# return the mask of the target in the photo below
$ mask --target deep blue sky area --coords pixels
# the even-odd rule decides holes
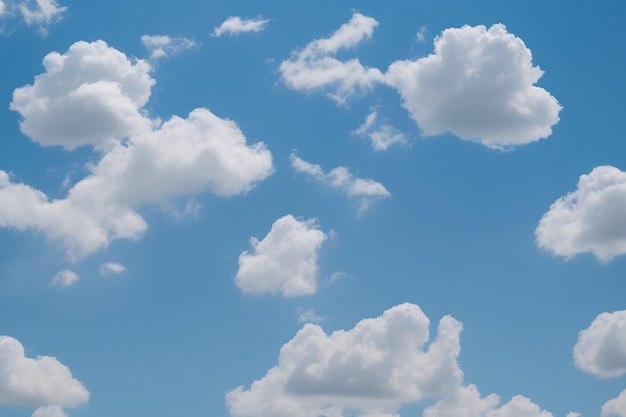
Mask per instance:
[[[617,2],[463,1],[262,2],[1,0],[0,11],[0,415],[4,417],[200,417],[603,417],[626,416],[626,149],[623,131],[626,55],[621,27],[626,10]]]

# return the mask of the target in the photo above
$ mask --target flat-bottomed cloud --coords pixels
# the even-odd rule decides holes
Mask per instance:
[[[601,166],[593,169],[591,173],[580,176],[577,189],[555,201],[541,219],[535,232],[537,245],[557,255],[569,258],[582,253],[590,252],[600,260],[606,262],[626,253],[626,173],[612,166]]]
[[[274,294],[279,293],[286,297],[290,297],[314,294],[317,289],[318,270],[317,261],[319,249],[327,237],[325,233],[319,230],[314,219],[305,221],[298,220],[291,215],[287,215],[275,221],[269,233],[260,241],[253,237],[249,240],[253,248],[252,254],[246,251],[239,256],[239,269],[235,278],[236,285],[245,293],[257,295],[268,293]]]
[[[435,53],[414,61],[397,61],[391,64],[385,76],[386,82],[400,93],[403,105],[427,137],[450,132],[461,139],[479,142],[486,146],[499,149],[530,143],[549,136],[552,132],[552,126],[558,122],[561,106],[547,91],[534,85],[544,72],[532,64],[531,53],[522,40],[507,32],[505,25],[497,24],[488,29],[481,25],[446,29],[435,39]]]

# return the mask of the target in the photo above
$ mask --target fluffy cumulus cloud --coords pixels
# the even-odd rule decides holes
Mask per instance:
[[[597,316],[588,328],[581,331],[573,351],[575,363],[581,370],[604,378],[615,377],[626,374],[626,310],[609,313],[603,313]]]
[[[626,417],[626,389],[617,397],[606,402],[603,406],[601,410],[601,417]]]
[[[378,111],[373,110],[366,118],[363,124],[351,133],[359,136],[368,138],[371,142],[373,149],[377,151],[385,151],[391,146],[405,144],[408,142],[407,136],[402,132],[393,126],[387,123],[379,121]]]
[[[335,189],[344,193],[349,197],[357,200],[360,214],[367,209],[374,201],[392,196],[387,189],[380,183],[370,179],[355,178],[346,167],[337,167],[333,169],[328,173],[324,172],[321,166],[304,161],[296,155],[292,153],[290,156],[292,167],[297,171],[305,174]]]
[[[151,67],[147,62],[140,60],[132,61],[123,53],[109,46],[103,41],[89,43],[82,41],[73,44],[65,54],[53,52],[44,57],[43,64],[46,71],[36,77],[34,83],[15,90],[10,108],[20,113],[23,119],[19,124],[23,133],[43,146],[62,146],[69,150],[85,145],[91,145],[97,148],[109,149],[126,136],[151,130],[153,123],[141,110],[149,98],[154,81],[149,74]]]
[[[165,204],[174,199],[207,191],[225,197],[247,192],[256,183],[272,173],[272,156],[262,143],[247,146],[245,137],[234,122],[216,116],[205,108],[193,110],[186,119],[175,116],[156,130],[133,136],[128,143],[119,143],[103,157],[99,163],[91,168],[91,174],[74,185],[65,199],[49,200],[43,193],[24,184],[11,182],[8,174],[0,170],[0,226],[24,230],[28,229],[44,232],[50,239],[61,242],[70,258],[81,258],[107,246],[114,239],[138,239],[147,228],[147,223],[135,209],[147,204]]]
[[[322,244],[327,238],[326,234],[319,229],[314,219],[308,220],[298,220],[291,215],[287,215],[275,221],[269,233],[260,241],[253,237],[249,240],[253,248],[252,254],[245,250],[239,257],[239,268],[235,278],[236,285],[245,293],[257,295],[268,293],[275,294],[279,293],[286,297],[292,297],[313,294],[317,289],[318,269],[317,265],[318,253]]]
[[[435,52],[429,56],[413,61],[397,61],[391,64],[386,75],[386,82],[399,91],[404,105],[426,136],[438,135],[449,132],[464,140],[477,141],[491,148],[504,148],[536,141],[552,134],[552,126],[559,121],[558,115],[561,107],[555,98],[545,90],[534,85],[544,73],[539,67],[533,66],[531,53],[522,40],[507,31],[504,25],[496,24],[488,29],[484,26],[445,29],[435,41]]]
[[[612,166],[601,166],[593,169],[591,173],[580,177],[577,189],[555,201],[541,219],[535,233],[538,246],[560,256],[571,257],[581,253],[589,252],[595,255],[599,260],[607,262],[618,256],[626,253],[626,173]]]
[[[238,16],[231,16],[224,21],[219,27],[214,27],[213,36],[219,37],[226,34],[231,36],[251,32],[260,32],[264,30],[270,19],[264,19],[260,17],[251,19],[243,19]]]
[[[344,103],[347,98],[355,94],[369,91],[377,84],[383,81],[384,76],[378,69],[364,67],[357,58],[343,62],[333,56],[340,50],[354,47],[362,41],[372,37],[373,31],[378,24],[375,19],[355,12],[349,22],[343,25],[329,37],[315,40],[310,43],[302,50],[293,52],[291,58],[282,62],[280,68],[282,79],[287,86],[293,89],[307,92],[320,91],[325,91],[327,95],[339,104]]]
[[[79,280],[79,276],[74,272],[66,269],[61,271],[54,276],[51,281],[51,286],[64,287],[68,287],[73,285]]]
[[[9,336],[0,336],[0,404],[30,407],[39,407],[32,416],[37,417],[49,417],[66,416],[60,407],[74,408],[88,401],[90,394],[80,381],[73,378],[69,368],[61,363],[55,357],[41,356],[34,359],[25,357],[23,347],[19,341]]]
[[[328,335],[318,325],[307,324],[287,343],[281,348],[278,364],[267,372],[264,377],[252,383],[249,389],[239,387],[227,393],[227,403],[231,416],[262,417],[343,417],[345,412],[364,417],[392,417],[400,406],[423,399],[441,396],[460,384],[463,375],[456,362],[460,351],[459,338],[462,325],[449,315],[441,319],[436,338],[426,347],[429,337],[429,320],[417,305],[401,304],[388,310],[380,317],[360,321],[353,329],[345,331],[340,330]]]
[[[66,197],[51,200],[42,192],[22,183],[13,182],[10,174],[0,170],[0,227],[41,232],[51,240],[60,242],[70,258],[77,259],[104,248],[114,239],[139,239],[148,226],[136,209],[148,203],[170,208],[181,198],[192,198],[195,194],[208,191],[223,197],[244,193],[273,172],[271,154],[261,142],[250,145],[234,121],[220,118],[204,108],[195,109],[185,118],[174,116],[167,122],[149,119],[141,109],[148,99],[154,81],[149,75],[150,65],[140,60],[134,62],[101,40],[92,43],[76,42],[65,54],[51,53],[44,58],[45,73],[36,77],[34,84],[15,90],[11,108],[21,113],[24,119],[21,123],[22,131],[44,146],[60,145],[68,149],[90,144],[98,150],[99,162],[86,166],[91,173],[68,189]]]
[[[482,398],[478,390],[475,385],[471,384],[467,386],[461,386],[452,393],[447,395],[432,406],[424,410],[424,417],[526,417],[553,417],[552,413],[541,409],[538,405],[533,403],[526,397],[519,395],[514,396],[509,402],[500,406],[500,399],[498,395],[492,394]]]
[[[141,38],[142,44],[149,50],[151,59],[155,59],[172,56],[185,50],[197,47],[198,45],[196,41],[182,37],[173,37],[166,35],[143,35]]]

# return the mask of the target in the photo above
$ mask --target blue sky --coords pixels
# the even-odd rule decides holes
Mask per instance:
[[[0,86],[0,335],[0,415],[10,417],[208,416],[239,417],[527,417],[626,416],[626,153],[620,121],[624,111],[623,6],[575,2],[567,6],[535,1],[506,4],[494,1],[392,2],[197,2],[82,2],[66,0],[3,0],[0,4],[2,75]]]

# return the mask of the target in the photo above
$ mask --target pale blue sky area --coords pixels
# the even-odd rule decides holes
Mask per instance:
[[[577,417],[626,417],[626,146],[621,122],[625,111],[624,6],[608,3],[463,1],[258,2],[4,0],[0,2],[0,286],[0,417],[200,417]]]

